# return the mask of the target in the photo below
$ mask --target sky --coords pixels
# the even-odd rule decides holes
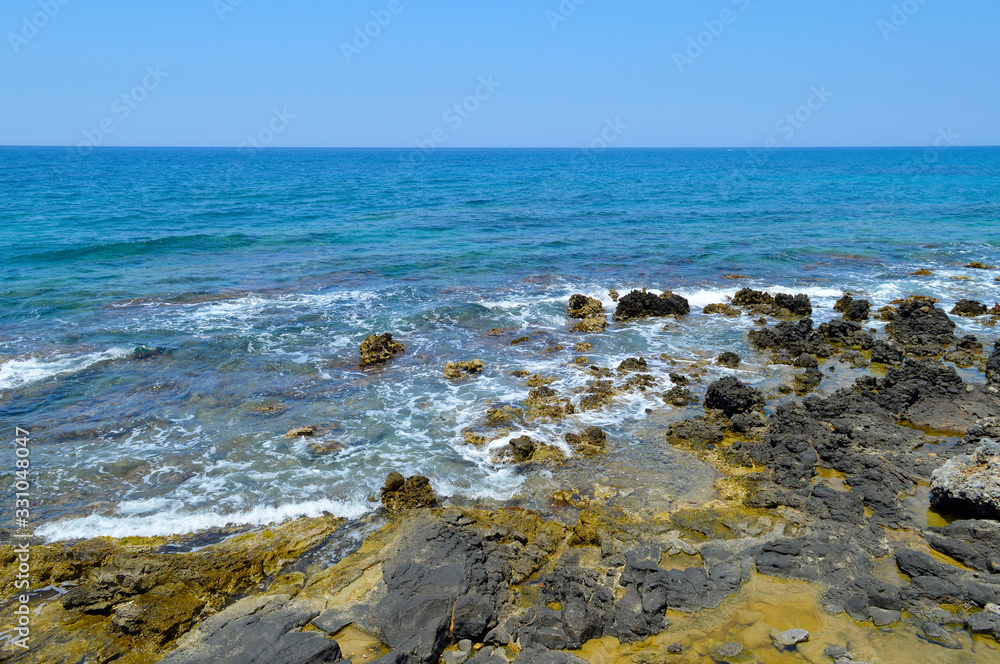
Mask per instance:
[[[1000,145],[1000,4],[994,0],[369,0],[5,0],[0,7],[0,145],[342,147],[759,147],[953,145]]]

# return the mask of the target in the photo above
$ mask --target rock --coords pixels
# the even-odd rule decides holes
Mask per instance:
[[[608,327],[608,323],[604,315],[589,316],[572,326],[571,332],[592,333],[600,332]]]
[[[637,358],[628,358],[622,361],[618,366],[618,372],[643,371],[647,371],[647,364],[645,359],[641,357]]]
[[[487,409],[486,414],[486,423],[491,426],[508,422],[518,419],[523,415],[523,411],[519,408],[507,405],[497,408],[497,407]]]
[[[312,437],[315,433],[316,427],[312,425],[297,427],[292,429],[285,433],[283,437],[289,439],[301,437]]]
[[[988,439],[982,439],[980,446],[973,455],[958,455],[950,459],[940,468],[933,472],[931,482],[931,504],[940,509],[956,514],[1000,520],[1000,444]]]
[[[973,634],[990,634],[995,638],[1000,639],[1000,614],[986,611],[972,614],[966,617],[965,622],[966,629]]]
[[[793,295],[783,293],[779,293],[774,296],[774,305],[780,309],[786,309],[792,314],[798,316],[810,316],[812,312],[812,308],[811,303],[807,295],[801,293],[793,296]]]
[[[619,298],[619,294],[617,290],[613,289],[609,289],[609,296],[614,302],[618,302]]]
[[[708,388],[705,399],[705,408],[721,410],[728,416],[764,407],[765,401],[763,395],[760,391],[743,383],[733,376],[727,376],[712,383]]]
[[[321,441],[310,443],[307,448],[308,453],[313,457],[319,457],[334,453],[342,449],[342,444],[337,441]]]
[[[652,293],[638,290],[634,290],[620,299],[613,315],[614,321],[623,321],[654,316],[679,315],[687,315],[690,311],[690,305],[686,299],[668,291],[658,296]]]
[[[877,340],[872,347],[871,352],[871,361],[884,364],[895,365],[901,364],[905,357],[905,350],[903,346],[894,340],[885,341]]]
[[[599,300],[580,294],[575,294],[570,297],[568,305],[568,315],[572,318],[584,319],[593,316],[599,316],[603,318],[604,310],[603,304]]]
[[[442,656],[442,660],[444,664],[462,664],[467,661],[469,657],[469,653],[461,651],[445,651]]]
[[[161,645],[172,640],[188,629],[207,602],[192,592],[182,582],[154,587],[150,592],[135,597],[115,608],[111,620],[112,628],[154,645]]]
[[[697,403],[698,399],[694,397],[690,390],[680,385],[676,385],[663,394],[663,398],[666,403],[678,407],[682,407],[689,404]]]
[[[794,360],[793,365],[800,368],[818,368],[819,363],[816,357],[808,353],[802,353]]]
[[[363,368],[386,362],[398,354],[404,352],[405,348],[402,344],[394,341],[390,333],[386,333],[381,335],[376,334],[368,336],[360,345],[361,360],[358,367]]]
[[[466,653],[471,653],[473,646],[473,641],[470,639],[461,639],[458,644],[459,650]],[[492,606],[491,609],[492,612]]]
[[[671,654],[678,654],[683,652],[683,646],[680,642],[676,642],[671,644],[667,647],[667,652]]]
[[[931,527],[927,540],[931,548],[948,556],[975,570],[1000,575],[1000,523],[988,520],[957,520],[944,527]]]
[[[963,267],[967,268],[976,269],[985,269],[983,270],[995,269],[995,266],[988,265],[977,261],[974,261],[964,265]]]
[[[729,317],[736,317],[741,315],[741,311],[734,307],[726,304],[718,303],[713,303],[703,307],[703,314],[720,314]]]
[[[709,652],[709,657],[717,664],[737,664],[753,662],[758,660],[753,654],[738,643],[734,642],[729,642],[713,647]]]
[[[770,305],[774,304],[774,297],[768,293],[760,291],[751,290],[748,286],[736,292],[732,299],[732,305],[743,307],[757,305]]]
[[[809,318],[805,318],[798,321],[783,321],[771,328],[766,328],[748,331],[749,342],[755,347],[762,349],[785,350],[797,357],[803,353],[809,353],[822,357],[829,357],[832,353],[819,332],[813,329],[813,321]]]
[[[392,512],[411,508],[432,507],[438,502],[430,484],[430,480],[423,476],[413,476],[404,479],[399,473],[393,472],[388,474],[384,485],[381,491],[381,501],[383,506],[387,511]]]
[[[929,276],[933,275],[934,271],[930,269],[925,268],[921,268],[909,274],[912,276]]]
[[[1000,344],[995,344],[994,349],[987,361],[985,368],[985,374],[987,379],[991,384],[1000,385]]]
[[[736,368],[741,362],[742,358],[736,353],[729,351],[725,351],[716,358],[716,363],[731,368]]]
[[[792,648],[798,644],[809,640],[809,632],[803,629],[790,629],[782,632],[776,630],[772,630],[770,635],[773,643],[779,650]]]
[[[901,619],[901,615],[900,611],[883,609],[876,607],[869,607],[871,618],[875,626],[880,627],[892,624],[899,621]]]
[[[529,461],[535,450],[535,445],[529,436],[520,436],[512,439],[509,444],[511,460],[517,463]]]
[[[960,299],[950,311],[951,314],[966,317],[975,317],[987,314],[988,310],[987,306],[977,301],[969,299]]]
[[[670,425],[665,434],[668,443],[687,449],[712,449],[724,440],[724,431],[713,422],[703,417],[684,420]]]
[[[445,377],[451,379],[458,379],[465,375],[477,374],[483,372],[484,364],[480,359],[475,359],[470,361],[448,362],[444,372]]]
[[[494,603],[476,593],[472,592],[457,599],[452,610],[450,628],[453,636],[458,639],[469,640],[465,652],[471,651],[472,641],[479,642],[494,623],[495,613]]]
[[[529,419],[560,419],[575,412],[575,408],[568,399],[560,399],[559,394],[553,389],[544,385],[540,385],[531,389],[524,403],[527,408],[527,415]]]
[[[932,621],[926,621],[921,624],[921,631],[923,635],[928,641],[949,649],[962,649],[962,645],[940,625]]]
[[[537,387],[551,384],[557,380],[557,378],[553,376],[544,376],[540,374],[533,374],[528,377],[527,383],[529,387]]]
[[[568,433],[565,436],[565,440],[576,453],[585,456],[594,456],[604,452],[606,443],[606,434],[600,427],[592,426],[585,429],[580,434]]]
[[[892,319],[885,328],[889,335],[909,350],[920,354],[931,355],[953,345],[955,341],[954,333],[955,323],[949,319],[946,313],[927,300],[911,298],[901,302]]]

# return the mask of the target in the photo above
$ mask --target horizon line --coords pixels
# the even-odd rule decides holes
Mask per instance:
[[[89,150],[148,149],[201,149],[255,151],[310,150],[412,150],[426,153],[437,152],[471,150],[579,150],[595,152],[646,150],[764,150],[768,151],[826,149],[876,149],[931,148],[941,149],[940,146],[911,144],[913,145],[853,145],[847,146],[825,145],[799,146],[778,146],[766,147],[758,145],[746,146],[611,146],[596,148],[585,146],[487,146],[447,147],[443,146],[430,148],[411,146],[261,146],[203,145],[177,146],[161,145],[85,146]],[[0,149],[21,148],[44,148],[76,150],[82,147],[78,145],[48,144],[0,144]],[[976,148],[996,148],[1000,145],[986,144],[952,145],[947,149]]]

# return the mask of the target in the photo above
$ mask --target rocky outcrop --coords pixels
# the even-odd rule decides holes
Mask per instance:
[[[765,402],[763,395],[760,391],[744,383],[732,376],[727,376],[712,383],[708,388],[705,399],[705,408],[720,410],[728,417],[763,407]]]
[[[603,317],[605,312],[601,301],[581,294],[575,294],[570,297],[568,305],[568,317],[582,319],[594,316],[598,316]]]
[[[979,447],[973,455],[959,455],[950,459],[940,468],[933,472],[931,484],[931,501],[934,506],[949,513],[977,518],[1000,519],[1000,444],[990,439],[982,439]]]
[[[987,361],[985,367],[985,374],[988,381],[994,385],[1000,385],[1000,343],[994,344],[994,349]]]
[[[964,317],[975,317],[984,315],[988,313],[988,307],[978,301],[969,299],[959,299],[949,313]]]
[[[396,471],[388,474],[380,493],[382,505],[387,511],[392,512],[410,508],[431,507],[437,503],[437,499],[431,487],[429,479],[423,476],[412,476],[406,479]]]
[[[445,368],[444,374],[447,379],[458,379],[464,376],[482,373],[484,366],[483,361],[479,359],[475,359],[470,361],[448,362]]]
[[[360,345],[361,360],[359,364],[359,368],[364,368],[383,363],[388,361],[398,354],[404,352],[405,348],[402,344],[394,341],[390,333],[369,335]]]
[[[871,302],[864,299],[857,300],[846,294],[836,301],[833,310],[842,313],[844,320],[860,322],[867,320],[870,315]]]
[[[813,321],[809,317],[796,321],[783,321],[770,328],[766,327],[758,330],[750,330],[748,334],[751,345],[759,349],[784,350],[794,357],[806,352],[822,357],[828,357],[833,353],[817,330],[813,330]]]
[[[601,315],[589,316],[570,327],[572,332],[590,333],[595,333],[603,331],[609,325],[605,316]]]
[[[740,355],[731,351],[725,351],[716,358],[716,363],[729,368],[736,368],[741,363],[742,359]]]
[[[741,311],[733,306],[721,303],[713,303],[703,307],[703,314],[720,314],[729,317],[737,317],[741,315]]]
[[[779,293],[774,296],[774,305],[780,310],[786,310],[796,316],[809,316],[813,313],[811,303],[807,295],[802,293],[794,295],[782,293]]]
[[[956,342],[954,334],[955,325],[943,310],[937,308],[934,303],[923,299],[908,299],[900,303],[886,329],[890,337],[903,345],[909,352],[920,355],[938,355]]]
[[[658,296],[650,292],[634,290],[620,298],[613,316],[615,321],[626,321],[639,318],[673,315],[687,315],[690,311],[690,305],[685,298],[667,291]]]
[[[606,433],[599,427],[595,426],[591,426],[578,433],[566,433],[565,438],[568,445],[573,449],[575,453],[585,456],[593,456],[601,454],[605,451],[606,441]]]

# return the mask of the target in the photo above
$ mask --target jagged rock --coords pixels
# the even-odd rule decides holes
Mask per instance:
[[[812,312],[812,308],[811,303],[807,295],[802,293],[794,295],[782,293],[779,293],[774,296],[774,305],[780,309],[786,309],[792,314],[798,316],[810,316]]]
[[[320,441],[311,443],[307,446],[307,450],[310,455],[314,457],[321,457],[339,451],[344,446],[338,441]]]
[[[816,357],[808,353],[802,353],[793,361],[793,365],[800,368],[818,368],[819,363]]]
[[[405,347],[401,344],[394,341],[390,333],[386,333],[381,335],[376,334],[368,336],[360,345],[361,360],[359,364],[359,368],[363,368],[386,362],[396,355],[405,351]]]
[[[444,372],[445,377],[451,379],[457,379],[465,375],[477,374],[482,372],[484,367],[483,361],[479,359],[475,359],[470,361],[448,362]]]
[[[713,421],[701,417],[699,418],[687,419],[670,425],[665,434],[668,443],[687,449],[712,449],[724,440],[724,431]]]
[[[312,437],[316,431],[316,427],[313,425],[308,425],[306,426],[298,427],[291,429],[282,437],[291,439],[301,437]]]
[[[957,520],[944,527],[931,527],[927,540],[930,547],[958,561],[972,569],[993,574],[1000,574],[1000,523],[988,520]]]
[[[572,326],[571,332],[592,333],[601,332],[609,326],[605,316],[601,315],[589,316]]]
[[[437,499],[430,485],[430,480],[423,476],[412,476],[406,479],[400,473],[392,472],[387,475],[385,483],[381,491],[381,501],[384,508],[390,512],[411,508],[432,507],[437,503]]]
[[[732,376],[727,376],[712,383],[708,388],[705,399],[705,408],[721,410],[728,416],[764,407],[764,397],[760,391],[744,383]]]
[[[619,298],[619,294],[617,290],[613,289],[609,289],[609,296],[614,302],[618,302]]]
[[[580,294],[575,294],[570,297],[568,305],[568,313],[569,317],[583,319],[593,316],[599,316],[603,318],[604,312],[603,304],[599,300]]]
[[[967,268],[978,269],[985,269],[983,270],[995,269],[995,266],[988,265],[981,262],[974,261],[964,265],[963,267]]]
[[[528,377],[527,383],[529,387],[537,387],[550,384],[556,381],[558,379],[553,376],[544,376],[540,374],[533,374]]]
[[[616,390],[610,380],[595,380],[587,388],[586,395],[580,400],[579,405],[580,409],[585,411],[599,409],[611,404]]]
[[[974,455],[958,455],[950,459],[940,468],[934,471],[931,482],[931,504],[950,513],[1000,520],[1000,443],[984,438]]]
[[[796,374],[793,378],[793,385],[795,392],[804,393],[812,391],[820,385],[823,379],[823,374],[818,368],[810,367],[805,369],[802,373]]]
[[[977,301],[969,299],[960,299],[950,311],[951,314],[966,317],[975,317],[987,314],[989,310],[987,306]]]
[[[857,349],[870,349],[874,343],[874,338],[856,322],[845,320],[833,320],[819,326],[817,333],[827,343]]]
[[[605,449],[606,439],[606,434],[600,427],[592,426],[585,429],[580,434],[568,433],[565,436],[565,440],[576,453],[586,456],[592,456],[603,453]]]
[[[699,401],[693,395],[689,389],[680,385],[675,385],[662,395],[665,402],[674,406],[681,407]]]
[[[860,322],[869,319],[870,313],[871,303],[866,299],[856,300],[846,294],[837,301],[832,309],[843,314],[844,320]]]
[[[742,359],[738,354],[730,351],[725,351],[716,358],[716,363],[731,368],[736,368],[741,363]]]
[[[758,330],[750,330],[748,334],[751,345],[760,349],[786,350],[794,356],[798,356],[804,353],[810,353],[822,357],[827,357],[831,356],[831,351],[818,332],[813,329],[813,321],[809,318],[805,318],[798,321],[783,321],[771,328],[765,328]]]
[[[527,408],[527,416],[531,419],[545,418],[550,419],[560,419],[575,411],[573,404],[567,399],[560,399],[559,394],[553,389],[544,385],[540,385],[531,389],[524,403]]]
[[[770,305],[774,304],[774,297],[768,293],[760,291],[756,291],[748,287],[746,287],[736,292],[732,299],[732,305],[744,307],[758,305]]]
[[[486,424],[492,426],[501,424],[515,420],[519,418],[523,415],[522,409],[507,405],[500,407],[495,407],[487,409],[486,414]]]
[[[721,303],[713,303],[703,307],[703,314],[720,314],[729,317],[736,317],[741,315],[740,310],[732,306]]]
[[[658,296],[652,293],[638,290],[634,290],[620,299],[613,315],[614,321],[623,321],[654,316],[683,315],[690,313],[690,305],[686,299],[668,291]]]
[[[618,372],[642,371],[646,371],[647,367],[646,359],[639,357],[637,358],[628,358],[622,361],[618,366]]]
[[[887,334],[912,352],[925,355],[932,355],[943,351],[943,347],[951,347],[955,342],[954,332],[955,323],[949,319],[946,313],[927,300],[910,298],[901,302],[892,319],[886,327]]]
[[[985,374],[988,381],[992,384],[1000,384],[1000,342],[994,345],[994,349],[987,361],[985,368]]]
[[[887,341],[876,340],[873,345],[871,351],[871,361],[884,364],[895,365],[901,364],[905,357],[905,349],[902,345],[891,339]]]

